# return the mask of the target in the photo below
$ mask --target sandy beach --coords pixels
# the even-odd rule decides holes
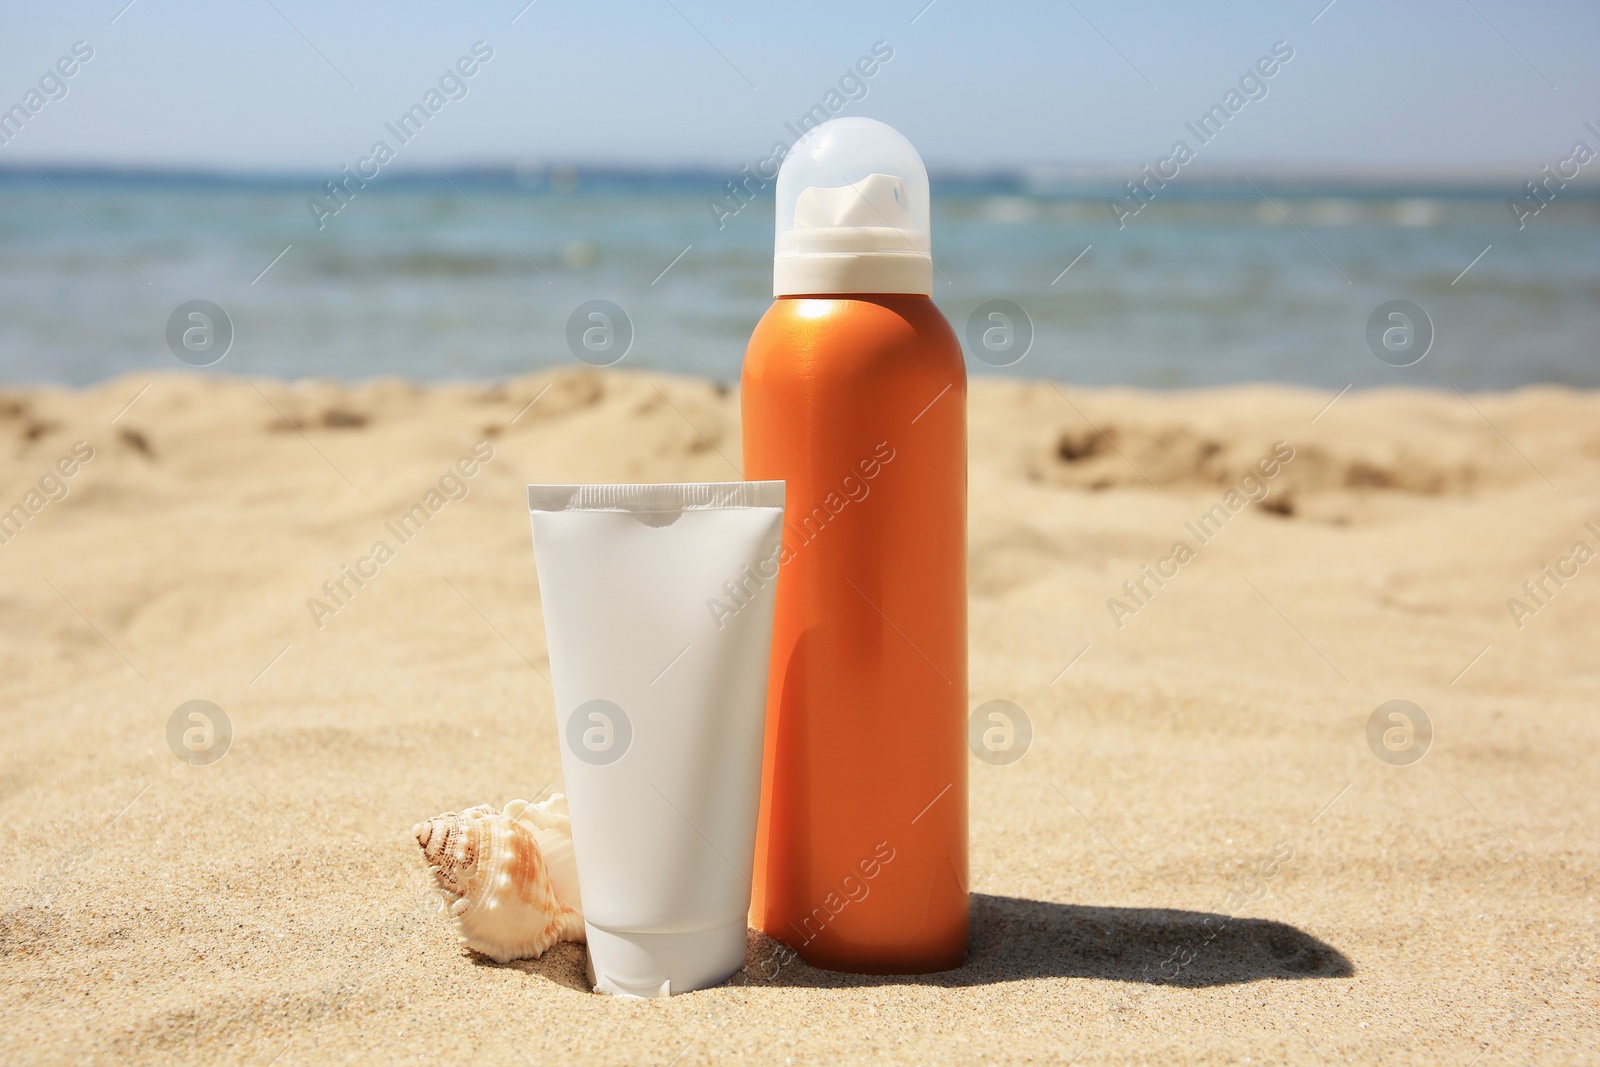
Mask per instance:
[[[860,978],[813,970],[752,934],[750,964],[726,986],[660,1001],[621,1001],[585,991],[582,947],[560,944],[542,959],[497,966],[458,947],[409,830],[430,815],[561,788],[545,643],[522,487],[530,481],[677,481],[739,478],[738,392],[705,380],[566,370],[492,386],[259,381],[181,374],[125,376],[84,390],[44,387],[0,391],[0,805],[8,831],[0,848],[0,1059],[7,1063],[124,1062],[816,1063],[1587,1063],[1600,1049],[1599,803],[1600,395],[1546,386],[1499,394],[1241,387],[1170,394],[980,379],[970,388],[970,706],[1008,699],[1032,719],[1032,747],[1013,765],[970,764],[972,952],[961,971],[916,978]],[[191,699],[219,704],[233,732],[219,761],[194,767],[169,748],[168,718]],[[1392,699],[1414,702],[1432,725],[1403,751],[1368,741],[1373,711]],[[472,477],[444,479],[463,456],[481,459]],[[427,518],[395,534],[393,523],[420,503]]]

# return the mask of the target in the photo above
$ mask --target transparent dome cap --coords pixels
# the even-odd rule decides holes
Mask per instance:
[[[791,148],[777,176],[774,296],[874,293],[932,294],[929,187],[926,169],[911,142],[887,124],[869,118],[849,117],[830,120],[812,129]]]

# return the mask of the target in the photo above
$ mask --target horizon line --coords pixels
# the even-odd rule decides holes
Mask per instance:
[[[1403,195],[1420,192],[1468,196],[1519,194],[1526,176],[1511,167],[1325,165],[1276,163],[1213,166],[1171,184],[1214,193],[1261,183],[1284,193],[1351,193]],[[650,164],[596,161],[574,163],[479,161],[384,170],[385,184],[414,184],[456,179],[496,184],[509,183],[529,190],[568,191],[579,185],[682,185],[708,183],[714,190],[741,176],[737,168],[709,163]],[[328,176],[308,168],[236,168],[201,165],[63,161],[0,163],[0,180],[37,178],[240,186],[319,186]],[[1077,163],[1010,166],[929,166],[930,177],[949,191],[1024,196],[1079,196],[1120,195],[1123,182],[1140,177],[1136,169],[1108,164]],[[1600,196],[1600,179],[1581,175],[1568,183],[1567,195]]]

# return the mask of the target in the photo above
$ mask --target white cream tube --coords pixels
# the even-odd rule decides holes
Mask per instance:
[[[633,996],[660,996],[717,984],[743,967],[760,788],[768,666],[783,514],[782,481],[648,485],[529,485],[528,498],[573,839],[595,990]]]

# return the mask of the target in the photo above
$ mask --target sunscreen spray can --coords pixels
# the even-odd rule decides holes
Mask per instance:
[[[966,538],[966,381],[959,340],[933,302],[927,170],[909,141],[884,123],[854,116],[821,123],[792,148],[777,178],[774,301],[748,344],[741,382],[745,478],[788,483],[768,687],[766,737],[750,921],[821,968],[856,973],[928,973],[960,966],[968,938]]]

